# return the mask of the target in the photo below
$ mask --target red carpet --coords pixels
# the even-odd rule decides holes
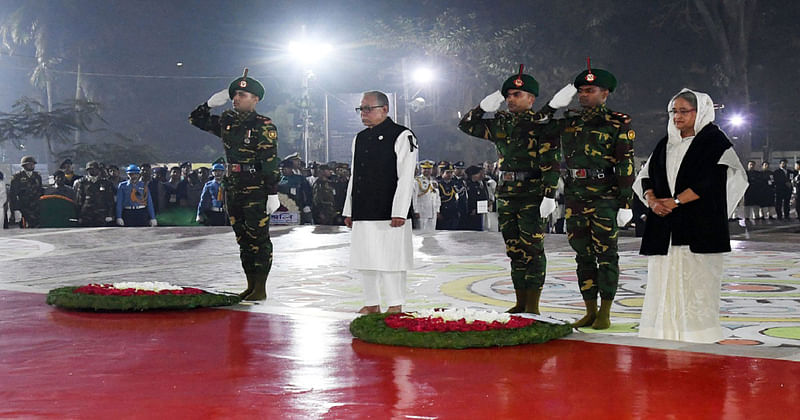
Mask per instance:
[[[495,349],[455,350],[427,350],[374,345],[353,340],[344,321],[305,316],[290,317],[224,310],[122,314],[67,312],[45,305],[45,295],[0,291],[0,417],[101,418],[265,418],[435,418],[439,419],[536,418],[787,418],[795,415],[800,395],[800,362],[722,356],[562,340],[544,344]]]

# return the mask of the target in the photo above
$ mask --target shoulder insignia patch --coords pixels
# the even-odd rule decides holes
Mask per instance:
[[[272,129],[267,131],[267,136],[270,140],[274,140],[277,139],[278,135],[277,130]]]
[[[634,140],[636,136],[634,130],[633,131],[632,129],[627,132],[627,136],[629,140]]]
[[[614,111],[610,113],[611,117],[623,123],[628,124],[631,122],[631,117],[628,115],[624,113]]]

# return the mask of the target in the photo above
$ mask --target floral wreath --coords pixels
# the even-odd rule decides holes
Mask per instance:
[[[484,311],[474,311],[467,309],[438,309],[417,312],[370,314],[361,316],[353,320],[350,325],[350,330],[354,337],[372,343],[414,347],[460,349],[466,348],[506,346],[525,344],[541,343],[568,335],[573,331],[569,324],[543,322],[528,317]]]
[[[140,311],[162,309],[188,309],[204,307],[226,306],[238,303],[241,299],[238,295],[213,293],[198,288],[176,286],[163,282],[121,282],[110,284],[90,284],[78,287],[64,287],[50,290],[47,297],[47,304],[66,309],[104,311]]]

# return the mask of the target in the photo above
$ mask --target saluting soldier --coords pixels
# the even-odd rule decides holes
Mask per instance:
[[[76,198],[75,202],[77,210],[79,225],[86,227],[102,227],[113,221],[115,205],[115,188],[108,179],[100,177],[100,170],[99,163],[95,161],[89,161],[85,167],[87,175],[75,181],[74,187]]]
[[[277,129],[270,119],[255,112],[256,105],[264,97],[264,88],[260,82],[247,76],[247,69],[245,74],[231,82],[228,89],[216,93],[206,102],[197,107],[190,115],[189,122],[199,128],[221,137],[227,161],[227,173],[222,182],[230,221],[240,248],[240,257],[247,280],[247,289],[240,294],[246,301],[266,300],[266,282],[272,263],[272,245],[269,234],[269,215],[281,206],[276,192],[279,178],[277,151],[278,141]],[[224,106],[229,99],[233,100],[233,109],[223,111],[221,115],[210,115],[211,108]]]
[[[420,168],[422,173],[415,178],[414,189],[414,194],[412,197],[412,206],[415,212],[415,217],[419,219],[419,230],[424,232],[435,230],[437,217],[439,212],[440,204],[437,181],[432,175],[432,169],[434,165],[432,161],[427,160],[420,163]]]
[[[626,225],[632,218],[631,202],[633,182],[635,178],[633,155],[634,132],[630,126],[630,116],[607,109],[606,100],[618,83],[613,74],[603,69],[587,68],[573,79],[574,88],[569,85],[555,96],[561,95],[570,90],[566,103],[551,104],[551,109],[566,106],[577,88],[578,97],[582,109],[578,111],[566,111],[564,119],[553,120],[550,124],[561,132],[561,148],[567,165],[565,189],[566,221],[568,240],[576,255],[578,283],[586,308],[586,315],[572,325],[577,328],[590,325],[595,329],[607,329],[610,325],[610,311],[617,289],[619,276],[618,253],[618,227]],[[597,306],[598,293],[602,301],[599,312]]]
[[[506,251],[511,260],[511,274],[516,296],[516,305],[507,311],[513,313],[526,312],[539,313],[539,301],[545,278],[546,262],[543,244],[544,230],[542,219],[551,213],[556,206],[554,198],[559,172],[559,145],[557,136],[544,137],[536,125],[548,117],[532,110],[536,97],[539,93],[539,85],[533,76],[524,73],[521,65],[519,74],[509,77],[503,84],[501,89],[489,95],[481,101],[480,105],[467,113],[459,124],[459,128],[467,134],[494,142],[499,157],[500,179],[496,190],[499,223],[506,247]],[[497,111],[503,102],[507,103],[508,111]],[[494,118],[482,118],[486,112],[495,112]]]
[[[22,170],[12,176],[10,184],[9,196],[10,208],[14,214],[15,222],[19,223],[21,228],[35,228],[40,226],[40,206],[39,199],[44,192],[40,173],[34,170],[37,162],[33,156],[24,156],[21,160]]]

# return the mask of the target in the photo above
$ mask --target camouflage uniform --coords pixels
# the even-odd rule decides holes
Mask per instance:
[[[14,174],[10,182],[9,201],[11,211],[21,211],[23,220],[19,226],[27,228],[35,228],[40,226],[40,206],[39,199],[44,192],[41,176],[37,171],[33,171],[29,176],[24,169],[18,173]]]
[[[610,111],[604,103],[591,109],[576,112],[568,111],[563,119],[553,121],[549,127],[557,126],[561,134],[561,147],[567,166],[567,174],[565,186],[567,231],[569,243],[576,253],[577,275],[583,299],[589,301],[597,299],[598,291],[603,300],[613,300],[617,289],[619,275],[617,238],[618,230],[616,218],[619,208],[631,208],[632,186],[635,176],[633,162],[633,140],[635,136],[629,125],[630,119],[627,115]]]
[[[546,260],[543,247],[544,229],[539,209],[543,197],[554,198],[559,174],[559,150],[558,135],[542,137],[537,125],[545,117],[530,110],[518,113],[496,112],[493,119],[482,119],[484,111],[479,106],[466,114],[459,124],[459,128],[467,134],[493,142],[497,148],[500,170],[511,174],[528,173],[530,177],[522,180],[505,180],[501,177],[496,192],[500,230],[505,241],[507,254],[511,259],[511,276],[516,290],[541,289],[544,283],[546,268]]]
[[[115,209],[115,188],[110,181],[104,178],[86,176],[75,181],[74,187],[76,198],[75,202],[80,226],[97,227],[107,226],[106,217],[114,217]]]
[[[337,220],[340,215],[336,208],[334,183],[328,179],[317,178],[312,188],[313,204],[313,218],[316,224],[327,225],[333,225],[337,224]]]
[[[266,279],[272,264],[272,245],[269,234],[269,215],[266,210],[267,195],[277,194],[277,185],[279,178],[277,151],[278,141],[277,129],[270,119],[255,112],[240,113],[233,110],[227,110],[218,116],[210,114],[210,109],[207,104],[202,104],[191,113],[189,121],[192,125],[221,137],[229,169],[222,182],[230,221],[240,248],[240,257],[244,271],[247,275]]]

